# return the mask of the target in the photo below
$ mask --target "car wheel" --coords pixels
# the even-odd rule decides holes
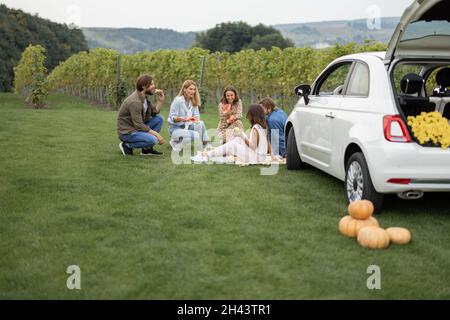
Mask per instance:
[[[373,186],[367,164],[363,153],[357,152],[349,158],[346,165],[345,188],[348,203],[359,200],[370,200],[373,204],[375,209],[375,213],[379,213],[381,210],[383,202],[383,195],[377,192]]]
[[[296,141],[294,130],[292,127],[288,134],[287,148],[286,153],[286,161],[287,169],[290,170],[297,170],[301,169],[305,166],[304,165],[299,154]]]

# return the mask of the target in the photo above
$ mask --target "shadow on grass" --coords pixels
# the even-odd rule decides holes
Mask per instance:
[[[450,215],[450,193],[446,192],[430,192],[424,194],[423,198],[416,200],[406,200],[400,199],[396,194],[386,194],[384,199],[383,210],[380,215],[387,214],[410,215],[431,215],[435,216]],[[345,195],[344,182],[310,165],[305,165],[305,168],[300,171],[307,175],[312,179],[323,182],[327,187],[331,186],[330,191],[339,188],[342,190],[343,201],[345,201]]]
[[[399,214],[412,215],[422,215],[424,214],[437,216],[448,215],[450,214],[449,198],[450,194],[446,192],[444,193],[432,192],[430,193],[425,193],[422,199],[414,200],[404,200],[399,198],[395,195],[389,195],[385,196],[384,208],[387,210],[392,211]]]

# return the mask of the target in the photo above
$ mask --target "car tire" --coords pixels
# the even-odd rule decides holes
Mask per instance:
[[[304,163],[302,161],[298,151],[295,135],[294,129],[292,128],[291,128],[288,134],[287,148],[286,153],[286,165],[288,170],[298,170],[303,168],[304,167]]]
[[[373,185],[365,158],[362,152],[358,152],[351,155],[346,164],[345,187],[345,191],[348,203],[358,200],[370,200],[373,204],[375,209],[375,213],[380,213],[382,208],[384,196],[376,191]]]

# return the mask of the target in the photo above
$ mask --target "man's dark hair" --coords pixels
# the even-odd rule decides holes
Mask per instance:
[[[136,85],[136,89],[140,92],[144,90],[144,88],[147,88],[153,81],[153,77],[147,74],[143,75],[141,75],[137,80]]]
[[[266,108],[271,112],[276,108],[276,105],[274,101],[269,97],[266,97],[259,101],[259,104]]]

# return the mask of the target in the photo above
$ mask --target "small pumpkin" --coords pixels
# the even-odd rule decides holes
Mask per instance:
[[[391,242],[397,244],[406,244],[410,242],[411,240],[411,235],[410,231],[404,228],[393,227],[386,229],[386,233],[387,232]]]
[[[372,202],[368,200],[358,200],[360,201],[355,201],[350,203],[348,207],[348,211],[349,215],[356,219],[363,220],[367,219],[368,218],[372,215],[374,211],[374,207]]]
[[[339,225],[339,231],[344,235],[350,237],[356,237],[361,228],[369,226],[374,226],[379,227],[378,221],[375,218],[371,217],[365,220],[361,220],[355,219],[350,216],[345,216],[340,220]]]
[[[357,239],[360,245],[367,248],[376,249],[382,249],[388,247],[390,243],[390,239],[388,233],[384,229],[377,227],[370,226],[366,227],[360,229]]]

